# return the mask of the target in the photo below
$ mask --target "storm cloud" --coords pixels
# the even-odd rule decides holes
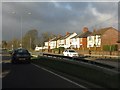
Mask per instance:
[[[81,31],[84,26],[86,26],[91,30],[96,27],[105,27],[112,26],[116,28],[117,28],[118,14],[118,3],[116,2],[3,2],[2,5],[2,36],[4,40],[9,40],[15,37],[18,38],[19,38],[21,33],[21,28],[24,35],[28,30],[35,29],[36,29],[39,31],[39,35],[40,34],[44,32],[52,32],[56,34],[60,34],[64,35],[67,31],[70,32],[74,32],[78,33],[81,32]],[[22,17],[22,21],[21,19]]]

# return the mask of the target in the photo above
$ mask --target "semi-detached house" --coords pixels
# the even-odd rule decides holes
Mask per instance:
[[[70,39],[78,34],[75,33],[71,33],[67,32],[66,35],[61,38],[60,37],[59,43],[59,47],[70,48],[71,44]]]
[[[71,43],[70,45],[70,39],[78,34],[74,33],[71,33],[67,32],[65,36],[61,36],[55,37],[46,42],[45,41],[45,46],[43,46],[47,48],[45,49],[52,49],[62,47],[66,48],[70,48]]]
[[[84,27],[82,31],[83,32],[79,34],[72,38],[71,39],[71,48],[80,49],[85,49],[83,50],[87,49],[87,35],[88,37],[91,33],[88,29],[87,27]]]
[[[45,49],[52,49],[60,47],[58,45],[59,42],[57,41],[63,36],[57,36],[59,37],[55,37],[46,42],[45,41],[45,46],[43,46],[47,48]]]
[[[119,31],[112,27],[103,28],[96,30],[94,28],[93,32],[90,32],[87,27],[84,27],[82,31],[83,32],[77,35],[76,33],[68,33],[67,31],[66,35],[58,38],[59,37],[55,37],[47,42],[45,42],[45,45],[46,49],[52,49],[61,47],[68,48],[72,48],[70,47],[76,48],[82,50],[80,49],[84,50],[82,49],[86,50],[87,49],[102,50],[104,45],[116,45],[120,44],[117,42],[120,41],[120,40],[118,40],[120,36],[117,35],[120,35]]]
[[[87,48],[91,49],[94,48],[97,50],[98,48],[98,50],[102,50],[104,45],[117,45],[118,43],[117,44],[118,39],[118,35],[119,31],[112,27],[108,27],[106,28],[102,28],[98,30],[93,30],[93,33],[87,37]]]

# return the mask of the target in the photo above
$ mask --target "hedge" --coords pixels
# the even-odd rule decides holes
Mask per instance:
[[[104,51],[117,51],[118,49],[118,45],[104,45],[103,48]]]

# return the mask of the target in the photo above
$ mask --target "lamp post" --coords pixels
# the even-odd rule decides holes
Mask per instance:
[[[30,38],[30,51],[31,49],[31,36]]]
[[[23,38],[23,15],[20,15],[20,30],[21,34],[20,39],[21,37],[21,43],[19,44],[22,49],[23,45],[23,41],[22,36]],[[31,15],[31,12],[29,12],[25,11],[25,14]],[[17,14],[17,13],[13,11],[14,12],[9,12],[12,14]],[[14,48],[13,41],[12,43],[12,50]],[[15,34],[11,35],[14,36],[14,35]]]
[[[23,39],[22,39],[23,38],[23,15],[20,15],[20,28],[21,28],[21,43],[20,46],[22,48],[23,47]],[[31,12],[27,12],[28,15],[31,15]],[[30,40],[32,39],[30,38]],[[31,45],[31,44],[30,45]],[[31,46],[30,46],[31,47]]]
[[[12,51],[14,48],[14,42],[13,44],[14,37],[14,33],[12,33],[12,46],[11,44]],[[15,14],[17,13],[14,12],[9,12],[14,15]]]
[[[23,46],[22,35],[23,37],[22,32],[22,26],[23,28],[22,23],[22,14],[20,17],[20,24],[21,36],[21,43],[20,45],[21,49]]]

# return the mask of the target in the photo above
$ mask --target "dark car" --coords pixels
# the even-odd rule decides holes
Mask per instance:
[[[11,61],[12,63],[23,62],[30,63],[31,57],[31,56],[28,50],[23,48],[21,48],[13,50],[12,54],[10,55],[12,55],[11,58],[12,60]]]

